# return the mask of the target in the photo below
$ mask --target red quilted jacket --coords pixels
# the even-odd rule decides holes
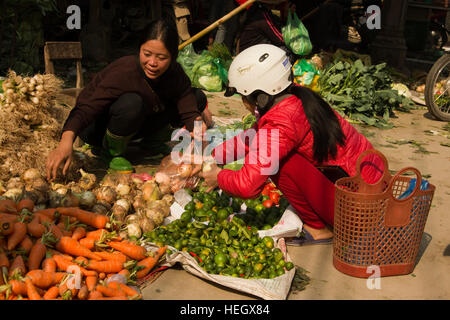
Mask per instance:
[[[315,165],[319,165],[313,158],[313,135],[308,121],[304,112],[301,100],[294,95],[284,99],[273,107],[250,129],[226,141],[214,149],[213,154],[217,163],[222,164],[229,163],[245,157],[244,164],[241,170],[235,171],[224,169],[218,174],[218,183],[220,188],[231,195],[244,198],[255,198],[260,194],[268,177],[275,175],[278,171],[278,166],[286,156],[295,151]],[[370,142],[349,123],[336,112],[346,140],[344,146],[338,146],[336,159],[330,159],[321,165],[338,165],[351,176],[356,174],[356,162],[359,156],[363,151],[373,148]],[[366,182],[371,183],[378,181],[382,174],[383,166],[381,159],[370,154],[366,159],[374,164],[374,166],[364,166],[361,172]],[[301,175],[301,171],[295,171],[291,175]]]

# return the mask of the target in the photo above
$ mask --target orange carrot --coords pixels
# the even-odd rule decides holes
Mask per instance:
[[[126,294],[123,290],[119,289],[115,289],[105,286],[101,285],[97,285],[96,290],[100,292],[105,296],[107,297],[111,297],[126,296]]]
[[[64,254],[58,251],[53,249],[49,249],[50,253],[51,253],[52,257],[56,255],[62,256],[65,259],[69,261],[73,261],[74,258],[70,255]]]
[[[110,260],[119,261],[123,263],[125,263],[127,260],[127,256],[121,253],[116,251],[112,252],[100,251],[102,252],[95,251],[94,253],[101,257],[102,259],[106,260]]]
[[[128,269],[123,269],[117,273],[126,277],[128,279],[130,275],[130,273]]]
[[[44,300],[49,300],[56,299],[58,297],[59,293],[59,288],[56,286],[52,286],[52,287],[48,289],[44,296],[43,295]]]
[[[25,296],[27,295],[27,288],[25,282],[22,280],[11,279],[5,287],[6,289],[10,289],[12,294],[16,295]],[[42,295],[44,294],[44,290],[40,289],[41,288],[36,287],[36,291],[40,294],[38,295]]]
[[[44,261],[42,263],[42,267],[43,271],[48,272],[56,272],[56,264],[55,260],[51,257],[44,259]]]
[[[30,221],[27,225],[27,233],[34,237],[39,238],[46,232],[46,229],[44,225],[40,223],[40,217],[37,215],[35,215],[31,222]]]
[[[95,244],[96,240],[92,238],[83,238],[79,240],[79,243],[84,247],[90,250],[94,249],[95,248]]]
[[[73,230],[72,239],[73,239],[78,241],[86,236],[86,229],[83,227],[76,227],[74,231]]]
[[[104,235],[108,233],[109,232],[105,229],[97,229],[99,230],[91,231],[86,233],[86,238],[91,238],[96,240],[100,240],[103,234]]]
[[[57,210],[57,208],[48,208],[46,209],[37,210],[33,213],[36,215],[44,215],[46,216],[53,221],[60,217],[60,213]]]
[[[33,243],[31,239],[27,234],[25,237],[19,245],[19,250],[24,250],[22,251],[26,254],[24,255],[28,255],[31,250],[32,246],[33,248]]]
[[[2,250],[0,250],[0,268],[7,267],[5,268],[9,268],[10,266],[10,262],[6,254],[7,253]]]
[[[97,284],[98,278],[98,276],[88,276],[85,278],[85,282],[87,287],[89,291],[94,291]]]
[[[141,297],[141,295],[139,292],[132,288],[122,283],[114,281],[113,281],[108,284],[108,287],[115,289],[119,289],[123,291],[127,296],[134,297]]]
[[[26,235],[27,231],[27,227],[25,223],[21,222],[16,222],[14,225],[14,229],[13,233],[10,234],[8,238],[7,247],[8,250],[12,250],[21,242],[22,242]]]
[[[60,207],[56,210],[63,215],[74,217],[80,222],[96,228],[101,229],[105,227],[107,222],[109,222],[109,218],[106,216],[80,209],[79,207]]]
[[[54,259],[58,269],[67,272],[68,268],[72,266],[75,270],[75,267],[79,269],[81,273],[85,276],[93,276],[97,275],[97,271],[87,270],[86,268],[82,267],[77,264],[66,259],[61,255],[54,255],[53,258]]]
[[[75,288],[69,288],[68,283],[68,281],[64,281],[66,282],[60,284],[58,287],[59,291],[59,295],[64,299],[62,300],[71,300],[75,297],[78,292],[79,291]]]
[[[92,290],[94,291],[90,291],[88,298],[88,300],[95,300],[103,298],[103,296],[101,292],[96,290]]]
[[[26,276],[31,279],[34,285],[40,288],[44,289],[48,288],[53,285],[60,283],[67,274],[63,272],[46,272],[42,270],[32,270],[27,273]]]
[[[26,287],[27,291],[27,295],[30,300],[42,300],[42,298],[40,294],[37,291],[35,286],[32,282],[30,278],[26,277],[25,280]]]
[[[106,273],[102,272],[101,271],[98,275],[98,277],[101,281],[102,280],[106,278]]]
[[[154,257],[150,256],[142,260],[137,263],[137,266],[144,266],[144,269],[139,270],[136,274],[137,278],[141,278],[147,275],[154,267],[158,262],[159,258],[164,254],[167,248],[167,246],[163,246],[165,247],[161,247],[154,253]]]
[[[52,223],[55,221],[46,215],[41,213],[35,212],[33,214],[33,218],[35,217],[39,217],[39,221],[42,223]]]
[[[0,218],[0,235],[7,236],[7,235],[11,235],[14,231],[14,225],[18,222],[9,221],[6,219],[4,219]]]
[[[87,300],[87,299],[89,295],[89,291],[86,285],[83,285],[79,290],[77,297],[80,300]]]
[[[69,237],[65,236],[58,241],[58,242],[56,246],[57,250],[69,254],[76,256],[82,256],[95,260],[99,260],[97,261],[103,260],[99,256],[95,254],[90,250],[83,246],[77,241]]]
[[[60,239],[65,236],[64,235],[62,231],[57,225],[51,224],[49,227],[49,231],[54,235],[56,239]]]
[[[46,250],[47,250],[46,246],[42,243],[41,239],[40,239],[35,242],[35,243],[32,248],[29,255],[28,264],[28,269],[31,270],[39,269],[40,265],[46,254]]]
[[[120,241],[122,242],[111,241],[107,244],[111,247],[121,252],[127,256],[135,260],[143,260],[146,256],[146,249],[143,247],[132,243],[132,242],[126,240]]]
[[[86,267],[87,269],[94,270],[98,272],[111,273],[116,273],[122,270],[123,268],[123,263],[120,261],[115,260],[99,261],[93,261],[91,260]]]
[[[9,270],[9,277],[12,277],[17,274],[20,275],[25,275],[26,271],[26,269],[24,261],[22,256],[21,255],[17,255],[13,261]]]
[[[18,295],[27,295],[27,290],[26,285],[24,281],[12,279],[13,280],[9,280],[8,285],[10,286],[11,290],[12,293]]]
[[[26,198],[21,200],[20,200],[17,204],[16,208],[18,213],[22,212],[23,209],[27,209],[28,211],[33,212],[34,208],[34,201],[28,198]]]
[[[5,213],[17,213],[17,205],[15,201],[8,199],[4,199],[0,200],[0,212]]]

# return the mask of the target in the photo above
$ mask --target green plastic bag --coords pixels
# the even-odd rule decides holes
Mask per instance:
[[[309,60],[303,59],[298,59],[294,64],[292,68],[294,77],[295,79],[294,83],[295,82],[302,85],[310,85],[313,83],[314,79],[315,76],[320,74],[319,72]]]
[[[196,62],[192,69],[193,77],[192,83],[194,87],[204,89],[208,91],[216,92],[222,90],[222,81],[219,75],[218,68],[214,62],[214,58],[210,55],[208,51],[203,51],[200,57]]]
[[[181,65],[183,69],[190,79],[192,82],[193,78],[193,73],[192,71],[193,67],[198,59],[199,59],[200,55],[196,53],[193,47],[192,43],[184,47],[181,51],[180,50],[178,55],[177,62]]]
[[[294,53],[298,55],[308,55],[312,50],[312,44],[310,40],[308,31],[296,14],[297,13],[292,14],[289,10],[286,26],[282,28],[282,33],[284,41],[287,47]]]

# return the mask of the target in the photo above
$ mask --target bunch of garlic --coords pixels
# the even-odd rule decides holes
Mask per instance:
[[[3,94],[0,94],[0,99],[2,106],[5,110],[13,111],[17,107],[17,103],[24,100],[29,101],[36,106],[40,104],[40,100],[46,93],[45,89],[44,76],[39,73],[32,77],[24,77],[17,75],[14,71],[10,71],[6,80],[2,84]]]

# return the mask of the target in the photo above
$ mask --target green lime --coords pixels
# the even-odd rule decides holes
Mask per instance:
[[[265,224],[262,228],[261,230],[268,230],[272,229],[272,226],[269,224]]]
[[[192,201],[191,201],[185,205],[184,209],[187,211],[190,210],[188,211],[193,211],[195,208],[195,203]]]
[[[225,267],[225,266],[228,261],[228,256],[222,253],[219,253],[214,256],[214,261],[217,267]]]
[[[265,208],[263,204],[259,203],[255,205],[254,210],[258,213],[264,212],[263,211]]]
[[[277,276],[281,276],[281,275],[285,274],[285,272],[284,268],[279,268],[276,270]]]
[[[265,246],[270,249],[274,247],[274,242],[273,238],[269,236],[265,236],[262,240]]]
[[[228,210],[223,208],[221,209],[219,209],[217,213],[217,217],[218,221],[222,221],[228,218],[229,214]]]
[[[262,268],[264,268],[262,263],[256,263],[253,267],[253,271],[258,274],[264,269]]]
[[[189,211],[185,211],[181,216],[180,219],[185,222],[190,222],[192,219],[192,215]]]
[[[275,248],[272,253],[274,257],[275,262],[279,262],[282,258],[283,260],[283,255],[282,251],[278,248]]]
[[[294,264],[291,262],[287,262],[285,265],[285,267],[288,271],[294,268]]]

